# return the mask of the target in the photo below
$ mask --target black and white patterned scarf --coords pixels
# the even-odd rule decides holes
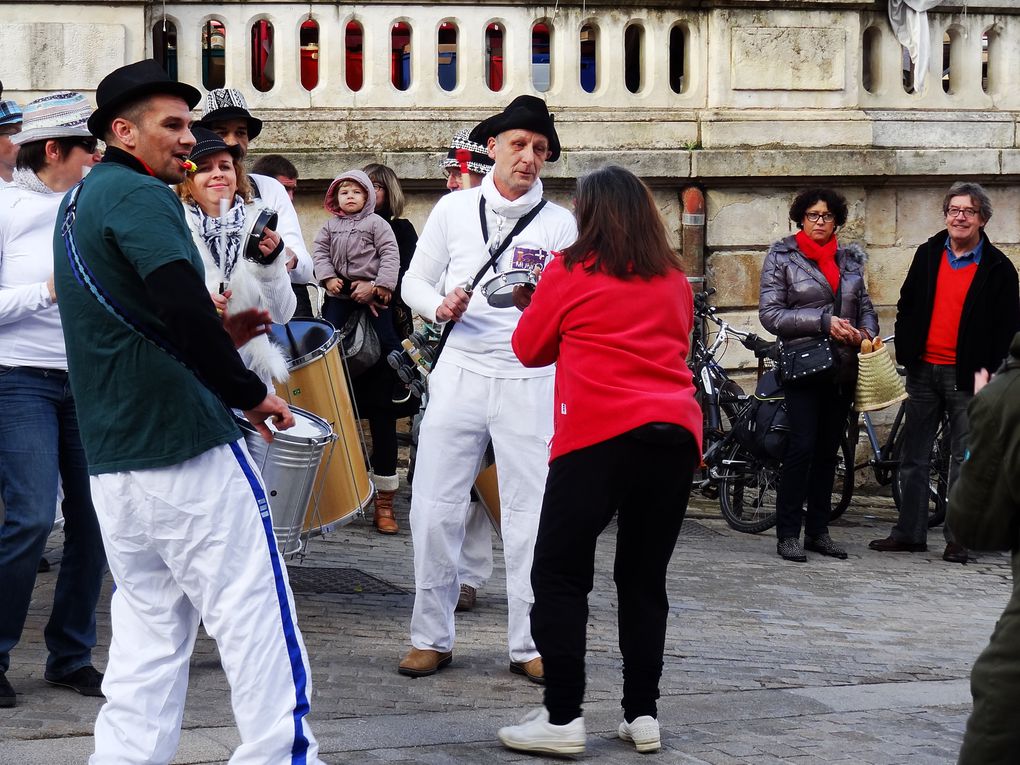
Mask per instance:
[[[207,215],[197,203],[193,203],[188,206],[198,222],[199,235],[205,243],[215,263],[219,269],[223,281],[229,281],[241,251],[245,218],[245,204],[241,196],[235,195],[234,204],[224,217]]]
[[[33,171],[21,168],[17,168],[13,171],[12,178],[12,184],[30,191],[46,194],[51,194],[56,193],[44,184]]]

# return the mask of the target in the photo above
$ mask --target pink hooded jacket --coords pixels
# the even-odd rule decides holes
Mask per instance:
[[[374,188],[367,174],[359,170],[353,170],[337,175],[325,195],[324,208],[333,215],[322,227],[314,240],[312,255],[316,280],[323,284],[329,278],[338,277],[348,284],[351,280],[374,281],[379,286],[394,291],[397,286],[400,262],[398,246],[391,227],[383,218],[374,213],[376,196]],[[336,191],[342,181],[354,181],[365,189],[367,197],[365,206],[356,214],[348,215],[338,208]]]

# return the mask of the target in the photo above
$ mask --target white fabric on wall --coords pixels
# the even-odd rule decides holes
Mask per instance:
[[[905,47],[914,66],[914,92],[921,92],[924,87],[928,71],[931,54],[931,44],[929,26],[926,11],[942,4],[946,0],[889,0],[888,12],[890,23],[898,41]]]

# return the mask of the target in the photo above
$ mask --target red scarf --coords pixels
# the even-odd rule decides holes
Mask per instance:
[[[835,254],[837,250],[837,241],[835,235],[825,244],[819,245],[801,230],[795,236],[799,250],[806,257],[817,264],[831,287],[834,293],[838,291],[840,279],[840,271],[835,259]]]

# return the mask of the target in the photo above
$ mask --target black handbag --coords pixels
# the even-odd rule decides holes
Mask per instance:
[[[831,340],[828,336],[801,338],[791,341],[779,340],[779,371],[783,382],[796,382],[834,376],[837,370],[839,361]],[[835,294],[832,317],[838,317],[840,312],[842,283]]]
[[[351,379],[355,378],[376,364],[381,356],[381,345],[377,334],[369,318],[369,309],[358,305],[344,325],[339,331],[343,355],[346,361]]]

